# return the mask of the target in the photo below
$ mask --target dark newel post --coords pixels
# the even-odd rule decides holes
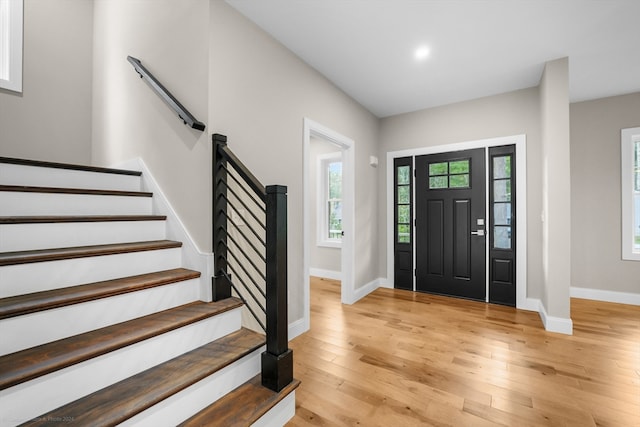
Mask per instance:
[[[274,391],[280,391],[293,380],[293,360],[292,351],[288,348],[287,277],[287,186],[272,185],[266,187],[266,290],[267,304],[266,308],[267,350],[262,355],[262,385]]]
[[[227,219],[226,215],[227,207],[227,201],[226,197],[227,189],[227,178],[226,159],[221,155],[220,148],[227,145],[227,138],[225,135],[215,134],[212,137],[213,146],[212,163],[212,193],[213,197],[212,206],[212,215],[213,221],[212,226],[213,240],[212,247],[214,254],[214,276],[212,279],[212,295],[213,301],[217,301],[231,297],[231,287],[229,281],[221,272],[227,272]]]

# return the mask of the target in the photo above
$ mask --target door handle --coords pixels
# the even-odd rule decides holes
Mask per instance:
[[[474,231],[471,232],[471,235],[484,236],[485,236],[485,230],[481,229],[480,230]]]

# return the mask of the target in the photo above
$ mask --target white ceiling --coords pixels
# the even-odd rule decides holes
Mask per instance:
[[[571,102],[640,91],[640,0],[226,0],[230,5],[267,32],[377,116],[382,117],[530,87],[538,85],[545,61],[569,56]],[[416,62],[413,51],[421,44],[429,45],[431,53],[425,62]]]

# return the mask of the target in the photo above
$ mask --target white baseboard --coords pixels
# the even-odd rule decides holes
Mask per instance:
[[[585,299],[600,301],[617,303],[635,305],[640,305],[640,293],[631,293],[588,288],[570,287],[570,293],[571,297]]]
[[[310,276],[313,276],[325,278],[333,280],[342,280],[342,272],[310,267],[309,272]]]
[[[293,322],[288,325],[288,339],[289,341],[306,332],[309,330],[309,327],[307,326],[304,317]]]
[[[379,287],[384,288],[390,289],[394,289],[394,287],[393,280],[392,280],[388,278],[380,278],[379,281],[380,279]]]
[[[361,299],[370,293],[376,290],[384,280],[383,278],[378,278],[354,290],[353,299],[353,303],[354,303]]]
[[[163,192],[149,169],[141,158],[135,158],[112,167],[134,170],[142,171],[142,191],[152,192],[153,196],[152,201],[154,214],[167,215],[166,227],[167,239],[179,241],[183,243],[182,248],[182,255],[183,267],[191,269],[201,272],[200,283],[201,283],[200,298],[203,301],[208,302],[212,301],[211,277],[214,275],[214,260],[213,253],[207,253],[200,250],[186,228],[169,201]]]
[[[541,303],[539,299],[529,298],[525,298],[522,304],[517,306],[516,308],[518,309],[530,311],[540,312],[540,309]]]
[[[545,308],[543,303],[540,301],[539,308],[539,313],[546,331],[560,333],[568,335],[572,335],[573,331],[573,326],[571,318],[561,318],[548,315]]]

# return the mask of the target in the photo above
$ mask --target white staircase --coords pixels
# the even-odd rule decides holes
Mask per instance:
[[[143,192],[140,172],[0,158],[0,356],[0,427],[20,425],[138,425],[173,426],[184,422],[219,399],[250,384],[260,372],[260,355],[264,349],[264,337],[241,327],[242,302],[235,298],[209,303],[202,294],[200,272],[184,268],[182,243],[166,239],[166,217],[153,210],[152,193]],[[270,402],[247,418],[238,416],[238,425],[283,425],[295,411],[295,384],[279,394],[268,395]],[[203,414],[198,425],[217,425],[214,417],[202,424]]]

